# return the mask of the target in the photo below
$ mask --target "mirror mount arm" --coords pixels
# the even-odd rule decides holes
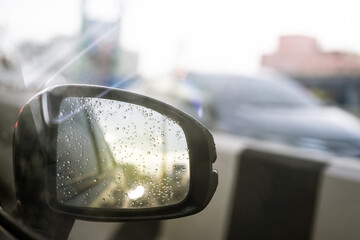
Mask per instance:
[[[67,217],[63,218],[58,222],[57,223],[55,228],[54,228],[52,233],[53,237],[54,240],[64,240],[68,239],[68,237],[73,227],[75,220],[75,219]]]

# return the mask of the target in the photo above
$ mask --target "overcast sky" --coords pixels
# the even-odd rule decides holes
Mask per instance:
[[[150,75],[163,74],[169,72],[175,67],[181,67],[193,70],[217,72],[233,72],[237,73],[252,72],[258,69],[260,56],[275,50],[278,36],[289,34],[300,34],[316,37],[325,50],[342,50],[360,53],[360,35],[358,24],[360,20],[360,5],[357,0],[303,0],[299,1],[279,0],[249,0],[245,1],[233,0],[212,1],[208,0],[183,0],[179,1],[161,0],[123,0],[122,5],[122,16],[120,40],[123,46],[138,53],[140,57],[139,72]],[[0,21],[6,22],[14,35],[19,39],[28,38],[45,41],[57,35],[62,34],[72,35],[80,29],[80,1],[71,0],[53,1],[44,0],[28,1],[9,1],[2,0],[0,11]],[[103,12],[105,17],[114,14],[114,8],[106,5],[107,0],[96,5],[95,12]]]

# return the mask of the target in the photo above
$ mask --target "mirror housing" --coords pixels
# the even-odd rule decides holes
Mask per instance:
[[[48,88],[31,99],[23,108],[20,113],[15,127],[13,148],[14,158],[15,183],[20,215],[36,217],[36,212],[41,213],[46,212],[58,214],[71,218],[98,221],[114,221],[149,220],[175,218],[194,214],[205,208],[211,199],[216,189],[218,182],[217,170],[213,170],[212,165],[216,159],[216,151],[212,135],[203,125],[188,115],[173,107],[164,103],[145,96],[117,89],[97,86],[81,85],[63,85]],[[58,154],[59,116],[63,100],[68,98],[103,99],[117,101],[143,107],[159,114],[179,125],[184,132],[189,156],[189,183],[187,195],[179,203],[162,206],[141,208],[108,208],[67,205],[59,201],[57,189]]]

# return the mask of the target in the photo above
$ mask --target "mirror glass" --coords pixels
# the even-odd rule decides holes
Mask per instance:
[[[176,204],[184,200],[188,193],[190,181],[189,156],[186,138],[183,130],[179,124],[165,116],[151,109],[130,103],[99,98],[69,97],[63,100],[60,107],[57,146],[56,189],[58,202],[68,206],[98,208],[125,209],[158,207]]]

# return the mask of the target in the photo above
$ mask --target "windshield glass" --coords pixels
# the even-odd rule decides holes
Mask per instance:
[[[106,86],[132,91],[163,101],[186,112],[212,131],[220,155],[216,163],[221,181],[212,207],[203,215],[164,222],[156,222],[153,233],[146,232],[147,226],[115,223],[94,223],[77,221],[68,239],[130,239],[130,235],[137,239],[182,239],[226,239],[228,227],[230,209],[227,203],[233,201],[231,187],[236,176],[232,171],[238,162],[239,145],[246,146],[249,140],[258,143],[260,147],[274,143],[304,151],[304,155],[315,152],[324,154],[360,159],[360,61],[359,0],[268,0],[173,0],[0,0],[0,199],[0,206],[16,218],[20,215],[16,194],[13,165],[13,138],[15,125],[19,112],[32,96],[48,87],[64,84],[86,84]],[[179,172],[186,164],[176,164],[172,170]],[[36,223],[47,222],[42,217],[32,216]],[[81,142],[75,142],[70,146],[78,146]],[[135,237],[142,232],[145,237]]]

